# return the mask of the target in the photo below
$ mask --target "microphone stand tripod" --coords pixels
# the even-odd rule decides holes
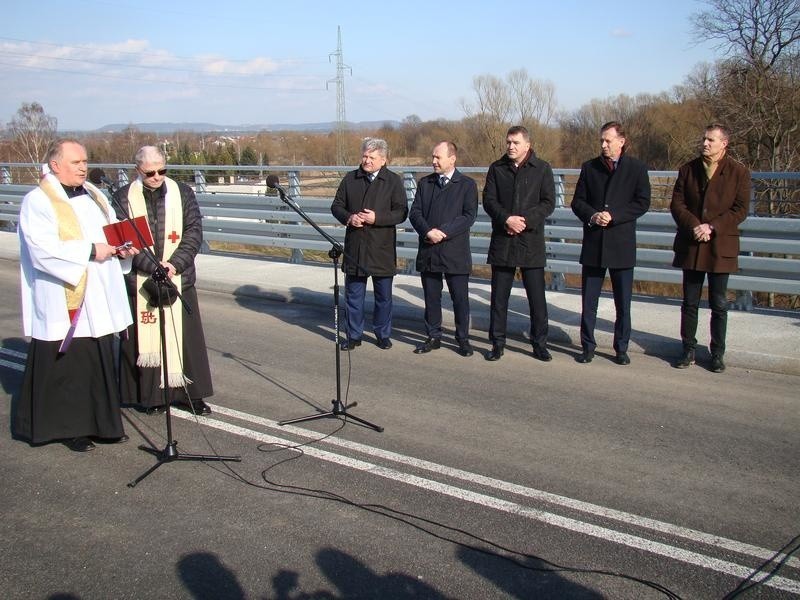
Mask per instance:
[[[334,280],[333,293],[334,307],[335,349],[336,396],[332,401],[332,409],[301,417],[280,421],[278,425],[284,425],[325,418],[337,418],[341,417],[352,420],[361,425],[379,432],[384,432],[383,427],[349,413],[348,408],[355,407],[358,402],[353,402],[347,405],[342,402],[341,395],[340,339],[341,335],[340,324],[340,315],[338,265],[339,258],[344,252],[343,246],[308,216],[281,187],[274,183],[271,185],[267,184],[278,191],[280,199],[299,215],[333,246],[328,254],[333,263]]]
[[[131,489],[163,464],[175,461],[222,461],[241,462],[241,456],[202,455],[198,454],[180,454],[177,448],[178,441],[173,439],[168,380],[167,340],[165,327],[164,296],[164,291],[179,298],[186,313],[191,315],[191,309],[186,303],[177,287],[169,280],[167,272],[162,266],[152,250],[148,247],[142,234],[133,220],[114,198],[113,186],[110,186],[110,197],[113,205],[120,215],[125,215],[125,219],[132,227],[136,234],[141,246],[141,251],[155,267],[152,277],[157,286],[158,296],[159,332],[160,336],[162,377],[162,397],[165,408],[167,436],[166,446],[161,450],[145,445],[139,445],[138,448],[156,457],[156,463],[135,479],[127,484]]]
[[[162,290],[177,294],[186,310],[190,315],[190,309],[178,292],[176,286],[169,280],[165,269],[159,264],[152,276],[158,287],[158,302],[159,324],[162,364],[162,397],[165,407],[167,438],[166,446],[161,450],[145,445],[139,445],[138,448],[156,457],[156,463],[127,485],[132,488],[163,464],[175,461],[220,461],[241,462],[241,456],[202,455],[198,454],[180,454],[177,448],[178,441],[173,438],[168,380],[167,342],[165,327],[165,319]],[[149,253],[155,261],[155,255],[148,249]]]

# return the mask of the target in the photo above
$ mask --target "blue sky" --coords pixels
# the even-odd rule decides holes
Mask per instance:
[[[341,25],[344,61],[353,71],[345,77],[346,117],[352,121],[397,119],[416,114],[424,120],[463,118],[462,101],[473,101],[472,78],[486,73],[503,77],[514,69],[525,68],[531,77],[553,82],[560,110],[573,110],[593,98],[667,91],[684,80],[696,64],[718,58],[711,46],[691,42],[690,15],[706,7],[701,0],[595,2],[591,0],[535,1],[508,3],[468,1],[445,3],[409,1],[404,3],[241,0],[210,2],[206,0],[163,2],[83,0],[5,0],[0,11],[0,123],[8,123],[23,102],[37,101],[59,121],[59,129],[94,129],[110,123],[171,121],[225,124],[330,122],[336,118],[335,83],[325,84],[335,77],[336,28]]]

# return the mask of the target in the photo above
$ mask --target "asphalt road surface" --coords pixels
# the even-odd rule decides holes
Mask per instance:
[[[162,465],[131,489],[127,484],[156,464],[138,445],[165,448],[166,418],[124,409],[130,442],[76,455],[57,443],[34,448],[12,438],[7,426],[0,437],[0,507],[0,594],[3,598],[94,599],[121,598],[280,599],[691,598],[720,598],[742,586],[750,587],[741,598],[795,598],[800,596],[800,558],[779,555],[799,534],[800,378],[732,368],[720,376],[703,369],[674,370],[662,358],[637,354],[628,368],[603,360],[577,365],[574,348],[553,348],[553,363],[536,362],[524,340],[512,340],[498,363],[458,356],[451,345],[421,357],[410,351],[421,338],[422,323],[396,323],[394,348],[385,352],[369,342],[341,357],[341,398],[358,404],[348,412],[385,428],[383,433],[335,417],[280,427],[276,421],[328,410],[337,393],[331,310],[211,293],[199,294],[216,391],[212,416],[198,419],[174,410],[172,427],[181,453],[239,455],[242,462],[173,461]],[[0,260],[2,411],[7,423],[21,377],[28,342],[20,334],[17,265]],[[484,339],[473,339],[476,350],[488,348]]]

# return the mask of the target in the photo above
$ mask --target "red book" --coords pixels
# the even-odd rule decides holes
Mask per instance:
[[[144,246],[152,246],[154,242],[152,236],[147,219],[143,216],[139,216],[131,221],[127,220],[107,225],[103,227],[108,244],[117,247],[129,242],[135,247],[140,250],[143,248],[142,239],[144,240]],[[141,239],[137,233],[137,229],[141,235]]]

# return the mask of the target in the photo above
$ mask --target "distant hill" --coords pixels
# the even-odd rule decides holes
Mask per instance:
[[[335,130],[336,122],[289,124],[282,123],[274,124],[221,125],[210,123],[188,123],[156,122],[154,123],[139,123],[109,124],[94,130],[98,133],[117,133],[131,127],[144,132],[166,134],[178,131],[187,131],[199,133],[213,132],[236,133],[252,133],[264,131],[306,131],[318,133],[327,133]],[[352,130],[367,129],[376,129],[388,124],[394,127],[399,126],[400,122],[391,120],[375,121],[348,122],[347,127]]]

